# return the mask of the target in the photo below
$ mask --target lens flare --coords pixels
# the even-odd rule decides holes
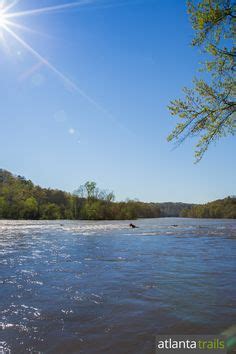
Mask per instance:
[[[70,2],[63,5],[51,6],[27,11],[19,12],[12,12],[12,10],[19,2],[19,0],[14,0],[6,6],[5,2],[0,0],[0,40],[3,44],[6,42],[4,34],[9,35],[17,41],[22,47],[33,55],[41,65],[43,65],[56,75],[60,79],[61,79],[66,87],[82,96],[86,100],[93,106],[98,110],[104,114],[111,120],[115,121],[115,118],[102,106],[98,103],[91,97],[81,88],[65,75],[45,58],[41,55],[18,34],[15,30],[22,30],[26,31],[33,32],[31,29],[16,22],[15,21],[18,17],[35,15],[40,14],[55,12],[59,10],[63,10],[82,6],[90,4],[96,2],[96,0],[83,0],[74,2]]]
[[[7,35],[11,37],[34,57],[41,66],[45,66],[61,80],[62,80],[65,86],[71,90],[72,90],[81,96],[91,105],[107,117],[111,121],[117,125],[123,130],[127,130],[112,114],[89,95],[80,87],[65,75],[22,38],[18,31],[25,31],[35,33],[32,29],[16,22],[18,18],[38,15],[56,13],[62,11],[94,5],[98,6],[111,5],[109,6],[125,5],[130,3],[129,0],[124,1],[104,0],[82,0],[51,6],[21,11],[15,11],[15,7],[20,3],[20,0],[0,0],[0,44],[8,50],[7,41]],[[139,2],[144,0],[135,0]]]

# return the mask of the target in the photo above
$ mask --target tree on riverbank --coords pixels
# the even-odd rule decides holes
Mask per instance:
[[[114,193],[109,191],[99,189],[95,182],[87,182],[83,185],[73,194],[68,193],[57,189],[43,188],[36,186],[30,181],[21,176],[15,176],[7,171],[0,169],[0,219],[43,219],[47,220],[60,219],[74,219],[97,220],[112,220],[160,217],[160,209],[157,204],[149,203],[144,203],[136,201],[118,202],[114,202],[115,198]]]
[[[191,209],[183,211],[182,214],[183,217],[200,218],[229,218],[236,219],[236,197],[228,197],[226,198],[221,200],[217,200],[206,204],[193,206]]]
[[[113,192],[99,189],[95,182],[88,182],[80,187],[77,191],[72,194],[58,190],[43,188],[35,185],[30,181],[20,176],[16,176],[5,170],[0,169],[0,219],[42,219],[46,220],[63,219],[72,219],[77,220],[81,219],[88,220],[128,220],[140,218],[153,218],[171,216],[222,218],[236,218],[236,197],[231,197],[202,205],[198,205],[182,203],[146,203],[138,201],[128,200],[125,202],[115,202],[115,197]]]
[[[236,91],[235,76],[235,69],[236,49],[234,45],[234,41],[236,20],[236,7],[232,0],[202,0],[196,2],[196,6],[192,1],[188,1],[188,10],[193,28],[195,31],[195,37],[192,42],[192,46],[201,48],[203,53],[205,53],[209,59],[205,62],[202,69],[210,74],[208,79],[194,79],[194,89],[184,88],[185,99],[178,99],[171,101],[169,108],[172,115],[179,115],[180,121],[167,139],[170,141],[183,142],[186,138],[196,136],[200,137],[196,147],[195,156],[197,162],[201,159],[211,143],[222,137],[229,135],[235,135],[236,129],[236,106],[235,97]]]

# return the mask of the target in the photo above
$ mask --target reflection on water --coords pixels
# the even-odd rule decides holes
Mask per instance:
[[[215,334],[232,325],[236,317],[235,304],[235,253],[236,221],[217,220],[169,219],[137,220],[139,228],[132,230],[128,228],[129,222],[80,222],[66,221],[51,222],[45,221],[0,221],[0,259],[1,279],[0,296],[1,300],[0,345],[14,353],[40,352],[45,353],[126,354],[154,354],[154,335],[159,333],[172,334],[192,333],[197,334]]]

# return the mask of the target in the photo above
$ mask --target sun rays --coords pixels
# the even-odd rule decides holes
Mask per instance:
[[[3,12],[0,10],[0,28],[1,28],[5,25],[6,21],[6,18]]]
[[[105,108],[96,101],[74,82],[65,75],[55,66],[36,50],[32,45],[25,41],[19,32],[24,31],[32,33],[41,34],[29,28],[20,23],[17,23],[17,20],[24,17],[55,13],[72,9],[93,5],[101,7],[107,5],[118,6],[119,1],[113,2],[113,0],[83,0],[65,3],[58,5],[39,8],[29,10],[19,11],[15,10],[17,5],[21,4],[21,0],[12,0],[11,2],[4,0],[0,0],[0,44],[7,50],[7,40],[6,35],[10,36],[27,51],[36,59],[39,67],[43,66],[47,68],[63,82],[66,88],[75,92],[81,96],[90,104],[123,130],[127,131],[127,129]],[[129,3],[121,1],[123,5]]]
[[[93,0],[82,0],[80,1],[72,2],[60,5],[50,6],[47,7],[30,10],[22,11],[11,13],[6,13],[6,18],[17,18],[21,17],[38,15],[43,14],[49,14],[55,12],[63,11],[67,9],[71,9],[86,5],[97,2]]]

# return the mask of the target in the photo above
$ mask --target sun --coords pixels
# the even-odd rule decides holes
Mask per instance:
[[[7,36],[11,37],[19,43],[23,48],[29,52],[35,57],[37,61],[45,66],[53,72],[71,89],[76,91],[91,103],[99,108],[97,103],[80,89],[74,82],[69,79],[62,73],[52,64],[45,58],[41,55],[29,44],[22,38],[21,31],[34,32],[34,31],[27,27],[17,22],[18,19],[26,17],[31,17],[37,15],[54,13],[55,12],[67,10],[87,5],[98,0],[79,0],[53,6],[50,6],[15,12],[14,9],[22,0],[0,0],[0,44],[7,47]]]
[[[28,43],[22,38],[21,32],[25,31],[33,33],[32,29],[25,26],[18,22],[18,19],[40,15],[56,13],[87,6],[95,4],[96,6],[100,5],[104,6],[104,4],[111,4],[109,0],[68,0],[63,4],[53,5],[39,8],[27,9],[19,11],[16,11],[16,7],[20,4],[21,6],[21,0],[0,0],[0,49],[3,47],[8,50],[8,37],[12,38],[34,57],[37,61],[39,63],[46,67],[60,79],[61,79],[66,87],[80,95],[89,103],[115,123],[117,119],[105,108],[98,103],[79,86],[73,81],[65,75]]]

